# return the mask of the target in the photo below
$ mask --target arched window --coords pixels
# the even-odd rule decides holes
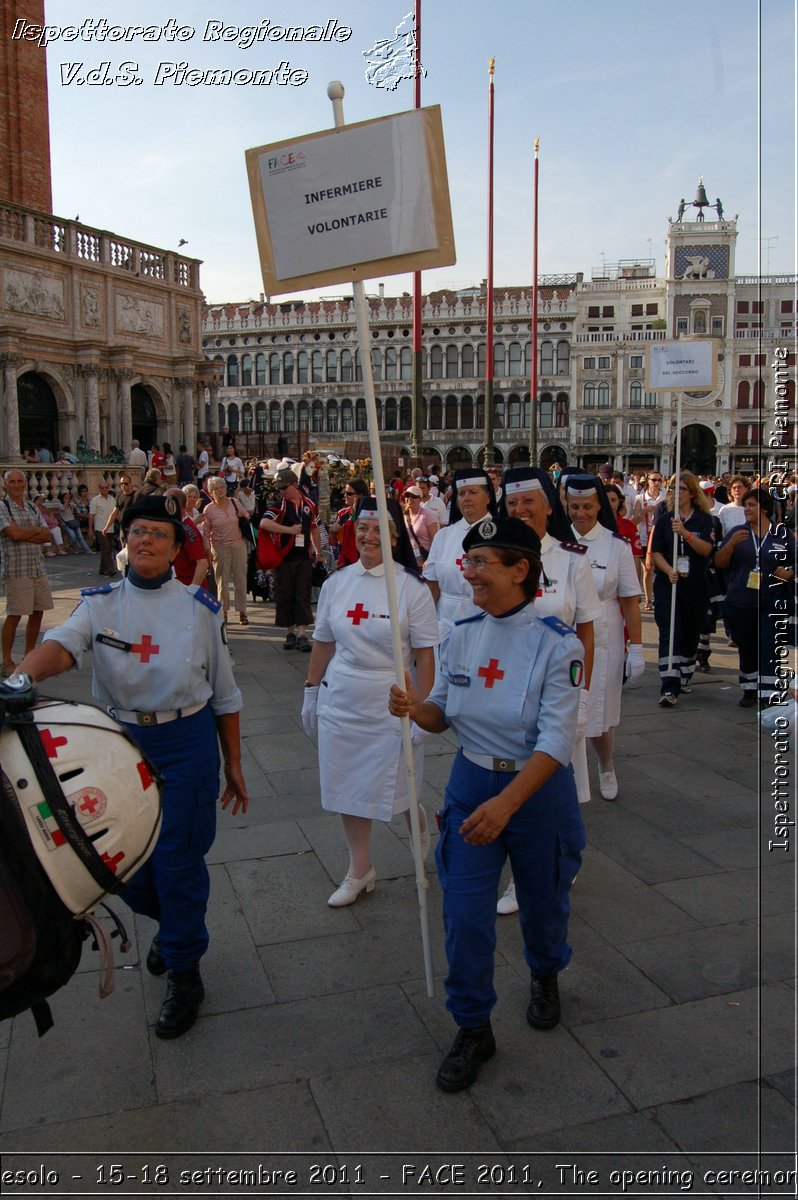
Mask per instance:
[[[309,382],[309,355],[305,350],[300,350],[297,356],[297,382],[301,384]]]
[[[478,394],[476,401],[476,420],[474,428],[480,430],[484,430],[484,422],[485,418],[484,413],[484,394]]]
[[[352,403],[350,400],[343,400],[341,403],[341,432],[354,432],[354,417]]]
[[[388,347],[385,351],[385,380],[395,381],[397,379],[398,351],[395,347]]]
[[[503,343],[496,343],[494,347],[493,365],[494,377],[501,378],[506,374],[506,353]]]
[[[326,356],[326,382],[337,382],[338,378],[338,367],[337,354],[334,349],[328,349]]]
[[[275,385],[280,383],[280,356],[275,351],[269,355],[269,384]]]
[[[629,402],[631,408],[640,408],[642,405],[642,384],[638,381],[633,381],[630,385]]]
[[[446,349],[446,377],[450,379],[456,379],[459,377],[458,356],[457,346],[453,345],[449,345]]]
[[[237,404],[231,403],[228,407],[226,424],[227,424],[231,433],[235,433],[239,431],[240,426],[239,421],[239,409]]]
[[[345,348],[341,353],[341,382],[352,382],[354,377],[352,352]]]
[[[286,384],[293,384],[294,380],[294,354],[290,351],[286,351],[283,356],[283,382]]]
[[[264,354],[260,353],[256,356],[255,363],[255,381],[258,386],[266,386],[266,359]]]
[[[557,428],[566,428],[568,425],[569,411],[569,399],[567,394],[563,393],[559,393],[556,398],[555,413],[555,424]]]
[[[305,400],[301,400],[298,405],[298,415],[299,429],[303,431],[308,431],[310,424],[310,411],[308,402]]]
[[[252,405],[249,403],[244,403],[242,407],[242,431],[246,433],[253,431],[253,425],[254,417]]]
[[[443,428],[443,415],[442,400],[439,395],[433,395],[430,400],[429,413],[429,428],[432,430],[439,430]]]
[[[539,405],[539,412],[538,423],[540,429],[549,429],[554,427],[554,402],[549,394],[545,394],[540,398]]]
[[[517,378],[521,377],[523,373],[523,360],[521,343],[513,342],[509,344],[508,353],[508,376]]]
[[[399,406],[399,426],[400,430],[410,430],[412,426],[412,401],[410,396],[401,396]]]
[[[227,356],[227,386],[233,387],[239,385],[239,363],[237,357],[232,354]]]
[[[380,349],[374,346],[371,351],[371,356],[373,377],[375,381],[380,381],[383,379],[382,370],[382,353]]]
[[[743,380],[738,384],[737,395],[737,407],[740,409],[748,409],[750,400],[750,384],[748,380]]]
[[[505,401],[504,396],[500,393],[494,393],[494,421],[496,429],[501,429],[505,427]]]
[[[293,401],[286,401],[284,407],[283,414],[284,428],[286,432],[296,432],[296,415]]]
[[[333,400],[327,402],[327,432],[338,432],[339,424],[339,413],[337,401]]]
[[[458,406],[457,397],[453,395],[448,395],[445,400],[444,415],[444,428],[449,430],[458,428]]]
[[[363,431],[367,430],[367,420],[365,404],[365,400],[361,398],[357,400],[355,413],[356,419],[356,431]]]
[[[764,382],[761,380],[756,380],[753,385],[752,404],[752,408],[759,408],[764,402]]]
[[[516,429],[521,427],[521,422],[522,410],[520,397],[516,394],[512,394],[508,397],[507,412],[507,428]]]
[[[252,386],[253,380],[252,376],[253,372],[253,365],[252,356],[248,353],[243,356],[242,365],[242,386]]]
[[[404,381],[410,381],[412,378],[412,352],[410,346],[406,346],[401,348],[400,357],[400,378]]]
[[[272,401],[269,407],[269,433],[279,433],[281,429],[281,410],[278,402]]]
[[[311,383],[320,383],[324,381],[323,376],[323,356],[321,350],[314,350],[311,355]]]
[[[465,345],[462,349],[462,367],[461,365],[462,378],[474,378],[475,374],[475,358],[473,345]]]
[[[385,431],[397,431],[398,427],[398,412],[396,399],[392,397],[388,397],[385,401]]]
[[[486,343],[480,343],[477,348],[477,378],[484,378],[486,371]]]
[[[324,432],[324,407],[321,401],[318,400],[313,402],[312,409],[312,432]]]
[[[610,392],[609,383],[604,382],[599,384],[598,389],[598,407],[607,408],[610,406]]]
[[[443,378],[443,350],[441,346],[437,345],[432,347],[430,355],[430,377],[434,379],[439,379]]]
[[[524,344],[524,374],[527,378],[531,377],[532,350],[531,341]]]
[[[557,344],[556,356],[557,362],[556,374],[560,375],[564,375],[569,373],[569,362],[570,348],[569,343],[565,340],[559,340]]]
[[[542,343],[540,349],[540,374],[544,376],[550,376],[554,374],[554,351],[553,344],[547,340]]]
[[[355,351],[354,357],[355,365],[355,381],[362,381],[362,369],[359,351]]]
[[[474,411],[473,398],[468,395],[464,395],[461,400],[461,428],[466,429],[474,429]]]
[[[593,383],[587,383],[584,385],[583,396],[583,407],[588,408],[594,408],[596,405],[596,385]]]
[[[255,409],[255,426],[257,431],[261,432],[265,432],[267,428],[267,412],[265,403],[261,401],[256,404]]]

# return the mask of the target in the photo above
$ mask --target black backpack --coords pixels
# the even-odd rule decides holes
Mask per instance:
[[[108,936],[91,914],[78,918],[65,906],[41,866],[30,839],[14,785],[0,766],[0,1020],[9,1019],[30,1008],[40,1037],[54,1025],[48,999],[69,981],[79,964],[84,940],[93,934],[103,970],[99,995],[107,995],[113,988],[113,963]],[[35,699],[35,691],[30,687],[25,695],[9,698],[7,685],[0,683],[0,727],[14,726],[23,740],[37,777],[62,832],[71,840],[76,825],[46,756],[30,716],[24,711]],[[97,880],[109,891],[119,890],[119,884],[87,842],[81,853],[88,867],[92,854],[96,861],[90,869],[108,873]],[[126,932],[116,916],[103,905],[116,925],[113,936],[120,935],[123,952],[131,948]]]

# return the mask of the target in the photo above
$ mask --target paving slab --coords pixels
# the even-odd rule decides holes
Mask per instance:
[[[306,853],[265,860],[258,860],[227,864],[227,871],[256,945],[318,937],[324,933],[336,933],[357,928],[357,924],[349,909],[330,909],[326,903],[334,884],[313,853]],[[373,897],[366,895],[358,903],[367,904]]]
[[[432,1040],[400,988],[390,986],[353,990],[346,993],[220,1015],[201,1017],[190,1033],[172,1043],[158,1043],[152,1046],[159,1100],[163,1101],[240,1091],[358,1068],[378,1069],[380,1064],[400,1061],[430,1052]]]
[[[719,1152],[757,1151],[773,1152],[789,1150],[794,1144],[795,1108],[777,1090],[758,1081],[746,1081],[674,1103],[657,1106],[649,1111],[657,1123],[682,1149]]]
[[[330,1141],[307,1081],[292,1081],[265,1088],[203,1096],[189,1100],[115,1112],[85,1120],[58,1121],[43,1127],[34,1126],[0,1135],[0,1150],[103,1152],[120,1149],[158,1152],[183,1151],[205,1152],[209,1162],[222,1157],[220,1151],[262,1151],[266,1145],[284,1150],[330,1149]]]
[[[271,820],[243,827],[228,828],[218,833],[215,842],[205,860],[209,863],[220,863],[267,858],[304,852],[311,848],[295,821],[280,822]]]
[[[759,1071],[783,1071],[792,1061],[792,999],[787,988],[777,985],[755,988],[572,1028],[573,1035],[586,1047],[638,1110],[670,1101],[676,1101],[756,1077]],[[690,1046],[690,1054],[684,1054],[684,1046]]]
[[[377,889],[382,879],[389,879],[416,874],[407,841],[402,841],[398,835],[400,830],[406,839],[408,830],[404,817],[399,815],[390,822],[373,821],[371,831],[371,860],[377,874]],[[298,825],[319,860],[326,869],[336,886],[347,874],[349,858],[339,815],[322,811],[319,816],[302,819]]]
[[[767,915],[783,910],[784,904],[775,887],[766,893],[759,870],[728,871],[693,879],[678,880],[654,885],[654,890],[693,917],[696,921],[706,925],[719,925],[730,922],[756,918],[758,912]]]
[[[688,846],[679,838],[658,830],[655,838],[653,825],[645,818],[600,800],[585,806],[585,820],[589,846],[600,851],[611,852],[613,860],[643,882],[650,883],[716,873],[719,868],[713,860]]]
[[[754,921],[748,920],[730,924],[624,944],[624,953],[674,1001],[681,1002],[755,986],[759,977],[758,947],[759,931]]]
[[[672,902],[664,888],[679,885],[661,885],[662,890],[647,886],[630,872],[616,863],[609,855],[588,846],[574,889],[574,906],[586,922],[599,931],[615,946],[627,940],[695,928],[699,922],[679,904]]]
[[[42,1038],[38,1038],[32,1017],[27,1012],[14,1020],[0,1118],[0,1132],[48,1122],[64,1112],[85,1120],[101,1114],[154,1104],[156,1097],[143,1008],[140,978],[135,971],[117,975],[115,991],[103,1001],[98,997],[99,975],[95,972],[77,975],[50,1002],[56,1025]],[[91,1083],[86,1084],[89,1065]]]
[[[488,1150],[500,1150],[500,1143],[469,1094],[451,1096],[439,1091],[434,1082],[441,1056],[433,1052],[394,1063],[345,1071],[312,1079],[312,1093],[333,1143],[336,1147],[377,1151],[407,1151],[410,1147],[415,1154],[439,1151],[444,1147]],[[423,1113],[423,1121],[418,1120],[419,1108]]]

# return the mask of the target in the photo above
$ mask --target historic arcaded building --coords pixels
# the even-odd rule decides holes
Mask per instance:
[[[541,278],[538,303],[537,455],[546,464],[554,458],[591,467],[608,461],[621,468],[672,466],[677,396],[645,389],[646,346],[653,341],[692,336],[712,338],[717,343],[718,383],[711,393],[682,397],[683,461],[698,470],[719,471],[754,465],[768,444],[777,395],[772,365],[777,347],[783,349],[789,375],[787,405],[792,415],[781,446],[794,448],[794,370],[796,339],[796,276],[736,278],[734,268],[737,217],[705,217],[706,196],[700,184],[697,200],[668,221],[664,276],[656,276],[653,262],[626,261],[592,274]],[[202,349],[223,383],[211,391],[208,415],[234,431],[264,431],[272,440],[283,434],[291,445],[300,430],[305,444],[331,447],[364,435],[366,416],[351,300],[339,297],[307,303],[299,298],[277,304],[266,301],[208,305],[204,313]],[[424,404],[423,458],[455,466],[484,456],[486,294],[484,286],[462,291],[430,293],[423,302]],[[495,460],[506,463],[528,459],[530,443],[531,289],[497,287],[494,298]],[[410,296],[384,296],[370,299],[371,353],[382,436],[405,456],[410,452],[412,304]]]
[[[0,0],[3,70],[0,74],[0,285],[0,388],[4,418],[0,425],[0,459],[15,460],[25,448],[45,445],[52,451],[79,444],[104,455],[119,447],[126,453],[134,436],[149,447],[154,441],[194,442],[198,405],[211,374],[200,348],[202,309],[198,261],[52,215],[45,52],[36,43],[12,38],[15,21],[43,22],[43,0]]]

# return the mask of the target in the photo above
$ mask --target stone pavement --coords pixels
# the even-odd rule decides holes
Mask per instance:
[[[210,950],[202,965],[208,997],[195,1028],[176,1042],[161,1042],[152,1033],[164,985],[142,969],[153,926],[119,906],[136,936],[131,954],[119,956],[114,995],[98,1000],[96,955],[86,949],[79,973],[52,1001],[56,1027],[39,1041],[28,1014],[0,1025],[0,1148],[5,1166],[43,1160],[41,1152],[195,1152],[191,1164],[240,1163],[231,1153],[303,1152],[339,1167],[326,1180],[330,1195],[347,1176],[340,1164],[358,1151],[372,1173],[393,1152],[415,1153],[417,1163],[495,1163],[492,1190],[563,1194],[620,1194],[610,1170],[696,1172],[691,1194],[757,1194],[755,1189],[704,1180],[705,1167],[794,1166],[795,848],[767,850],[773,829],[772,746],[737,700],[735,651],[717,636],[710,675],[699,675],[675,711],[657,707],[655,625],[644,617],[647,672],[626,694],[615,755],[621,795],[614,804],[596,798],[584,809],[589,845],[572,894],[572,963],[561,979],[564,1020],[554,1032],[533,1032],[524,1020],[529,987],[516,917],[499,919],[494,1026],[499,1051],[468,1093],[444,1095],[433,1077],[454,1033],[444,1006],[440,894],[433,868],[428,898],[437,996],[426,997],[413,870],[403,821],[374,829],[377,889],[348,909],[330,910],[325,899],[345,873],[346,855],[338,821],[319,810],[317,754],[298,721],[307,656],[283,653],[271,606],[257,602],[248,629],[231,626],[230,643],[243,696],[244,767],[253,800],[246,817],[222,815],[211,856]],[[69,558],[48,564],[58,603],[49,626],[72,610],[79,587],[94,583],[94,559]],[[454,750],[450,735],[428,743],[423,799],[430,814],[439,806]],[[89,669],[49,682],[50,694],[89,700]],[[371,1184],[370,1193],[437,1194],[431,1184],[397,1183]],[[554,1166],[565,1162],[600,1173],[593,1184]],[[657,1189],[654,1175],[639,1194],[678,1194],[683,1188]],[[152,1195],[133,1180],[115,1189]],[[511,1176],[523,1159],[539,1173]],[[365,1194],[352,1174],[346,1194]],[[793,1186],[762,1194],[795,1194]],[[788,790],[795,796],[794,760]]]

